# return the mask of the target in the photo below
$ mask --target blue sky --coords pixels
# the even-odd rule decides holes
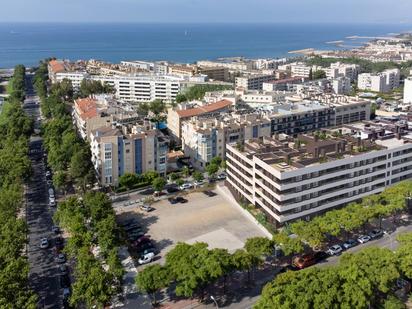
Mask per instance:
[[[412,0],[10,0],[1,0],[0,5],[2,12],[0,21],[7,22],[13,21],[64,22],[231,22],[325,22],[352,23],[412,23]]]

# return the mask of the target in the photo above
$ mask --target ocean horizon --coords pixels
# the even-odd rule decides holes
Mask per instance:
[[[125,60],[145,60],[149,61],[164,60],[175,62],[193,63],[198,60],[240,56],[252,58],[279,58],[292,56],[289,51],[310,48],[324,50],[343,49],[327,42],[342,41],[344,46],[358,46],[366,40],[348,40],[348,36],[384,36],[390,34],[412,31],[412,24],[384,24],[292,23],[201,23],[194,24],[178,23],[0,23],[0,68],[10,68],[17,64],[23,64],[27,66],[36,66],[40,60],[50,57],[62,59],[78,60],[97,59],[115,63]]]

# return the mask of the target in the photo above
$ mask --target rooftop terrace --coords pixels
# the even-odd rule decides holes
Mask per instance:
[[[288,171],[342,159],[356,156],[368,152],[398,147],[406,143],[412,142],[412,130],[409,129],[406,123],[374,122],[360,122],[355,124],[319,131],[309,134],[305,134],[299,135],[295,138],[284,134],[280,134],[272,137],[265,137],[258,139],[252,139],[248,141],[243,145],[237,145],[238,150],[242,151],[249,158],[256,157],[280,171]]]

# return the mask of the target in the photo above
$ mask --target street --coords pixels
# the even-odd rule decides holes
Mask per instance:
[[[32,176],[26,187],[26,218],[28,226],[28,258],[30,265],[29,280],[31,286],[39,296],[39,308],[62,308],[62,303],[60,293],[58,277],[58,267],[54,260],[52,232],[52,214],[47,202],[47,187],[45,177],[45,167],[43,160],[42,138],[37,136],[32,136],[30,140],[30,157],[32,165]],[[35,129],[39,129],[40,125],[40,115],[39,98],[35,96],[32,85],[32,76],[27,74],[26,87],[26,99],[23,106],[27,114],[35,119]],[[49,249],[41,249],[39,245],[42,238],[47,238],[50,243]]]

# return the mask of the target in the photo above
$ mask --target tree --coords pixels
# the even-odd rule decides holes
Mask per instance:
[[[215,176],[219,169],[219,166],[215,164],[209,164],[206,168],[206,172],[207,172],[209,177],[211,177]]]
[[[272,241],[269,239],[265,237],[254,237],[246,240],[244,247],[247,252],[259,258],[262,258],[262,256],[267,256],[273,253],[274,250]]]
[[[135,282],[137,287],[140,291],[145,292],[149,294],[152,300],[152,305],[157,305],[156,297],[156,293],[163,288],[166,288],[169,284],[171,279],[170,277],[170,273],[167,267],[158,264],[154,264],[156,265],[151,265],[147,267],[138,273],[137,277],[135,277]]]
[[[182,175],[183,173],[184,177],[188,177],[190,175],[190,171],[188,167],[186,166],[185,165],[182,169]]]
[[[65,171],[56,171],[53,175],[53,184],[57,190],[63,190],[64,194],[66,193],[67,181],[67,175]]]
[[[142,175],[144,180],[147,182],[152,184],[155,179],[159,177],[159,174],[155,171],[148,171],[146,172]]]
[[[223,161],[221,157],[217,156],[213,158],[212,158],[210,162],[210,164],[214,164],[218,166],[221,166],[222,162]]]
[[[120,186],[127,188],[127,190],[131,190],[132,189],[134,185],[138,183],[138,177],[133,173],[126,173],[119,177],[119,182]]]
[[[232,263],[235,269],[242,271],[247,271],[248,277],[248,282],[250,282],[251,278],[250,274],[253,267],[261,262],[261,260],[259,259],[254,255],[242,249],[238,249],[233,253],[232,258]]]
[[[406,305],[398,298],[392,295],[389,295],[387,299],[385,300],[383,305],[383,309],[406,309]]]
[[[314,72],[313,74],[313,78],[314,80],[318,79],[321,79],[326,78],[326,72],[322,70],[318,70]]]
[[[156,177],[158,178],[154,179],[152,185],[154,190],[157,191],[162,191],[164,188],[166,184],[166,180],[162,177]]]
[[[273,242],[280,247],[283,252],[286,256],[288,255],[301,253],[304,249],[302,243],[299,239],[290,237],[284,232],[276,232],[273,236]]]
[[[203,180],[204,178],[202,173],[198,171],[196,171],[193,173],[193,177],[195,181],[199,182]]]
[[[174,173],[170,173],[169,176],[170,180],[173,181],[177,181],[175,180],[179,179],[179,175],[178,174],[173,172]]]
[[[180,178],[175,181],[176,183],[176,185],[180,186],[184,184],[186,182],[182,179]]]
[[[396,252],[399,268],[400,270],[407,278],[412,279],[412,233],[406,233],[398,236],[397,239],[400,245]]]
[[[176,99],[175,99],[177,103],[179,103],[186,102],[187,100],[186,96],[184,94],[180,94],[180,93],[176,95]]]

